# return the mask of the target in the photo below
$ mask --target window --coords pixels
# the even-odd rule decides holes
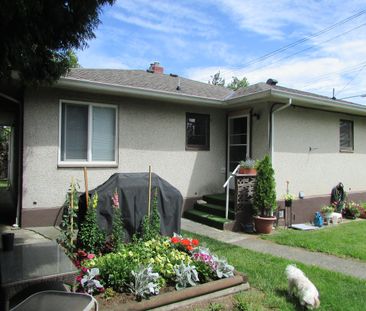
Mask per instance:
[[[349,152],[354,150],[354,146],[353,129],[353,121],[347,120],[340,120],[340,151],[344,151]]]
[[[209,150],[210,148],[209,126],[210,118],[208,114],[186,113],[186,150]]]
[[[61,106],[60,135],[60,162],[66,164],[86,164],[90,163],[103,164],[116,164],[117,137],[116,135],[117,123],[116,117],[117,115],[117,107],[109,105],[85,104],[85,103],[62,101]]]

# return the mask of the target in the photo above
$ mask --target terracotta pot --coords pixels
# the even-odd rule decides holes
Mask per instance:
[[[272,232],[273,223],[276,221],[276,217],[266,217],[254,216],[253,218],[254,220],[256,232],[259,233],[268,234]]]
[[[255,168],[239,168],[239,174],[255,175],[256,175],[257,171]]]

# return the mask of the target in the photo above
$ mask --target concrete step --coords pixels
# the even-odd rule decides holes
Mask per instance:
[[[194,209],[224,218],[225,218],[226,210],[225,206],[207,203],[208,204],[203,204],[195,203],[194,208]],[[229,219],[235,220],[235,214],[233,210],[229,208]]]
[[[226,193],[218,193],[216,194],[205,195],[201,198],[205,201],[210,204],[226,206]],[[230,193],[229,198],[229,208],[234,209],[234,201],[233,197],[234,197],[233,193]]]
[[[194,209],[193,209],[186,211],[183,215],[183,217],[194,221],[203,224],[222,230],[224,229],[224,225],[230,222],[230,220],[226,220],[225,218],[214,215],[209,213]]]

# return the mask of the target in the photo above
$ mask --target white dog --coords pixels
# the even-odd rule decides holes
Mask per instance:
[[[288,290],[290,295],[296,296],[299,300],[301,305],[309,309],[314,309],[318,308],[320,304],[318,291],[314,285],[304,274],[300,269],[293,265],[288,265],[286,268],[285,273],[287,277],[288,281]]]

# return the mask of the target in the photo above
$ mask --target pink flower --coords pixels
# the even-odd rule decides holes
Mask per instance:
[[[79,282],[81,281],[82,277],[83,276],[79,275],[76,277],[76,281]]]
[[[87,259],[91,259],[95,258],[95,255],[91,253],[87,255]]]
[[[81,267],[82,272],[87,273],[88,269],[85,267]]]
[[[112,197],[113,207],[118,208],[119,206],[119,201],[118,192],[116,191],[113,195]]]

